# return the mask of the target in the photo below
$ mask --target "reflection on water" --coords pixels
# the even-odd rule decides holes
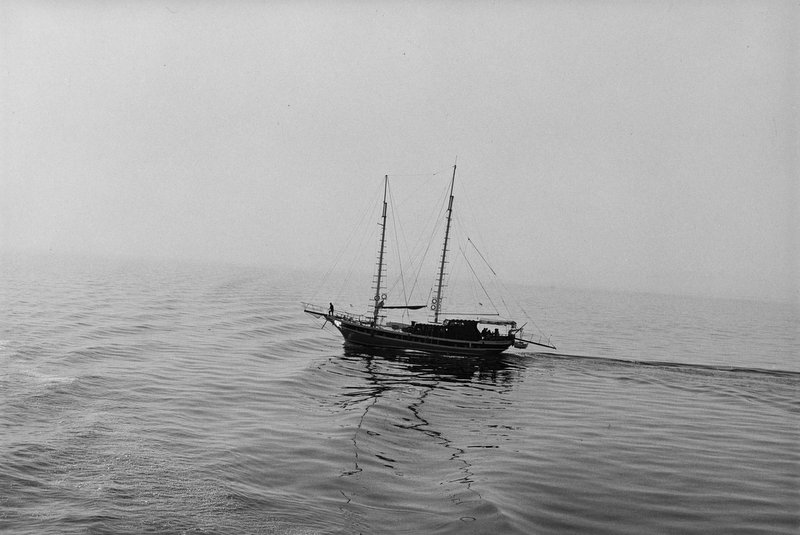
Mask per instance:
[[[512,354],[489,358],[431,355],[401,351],[346,348],[341,356],[329,358],[323,371],[339,377],[338,396],[328,401],[334,406],[349,445],[349,459],[339,472],[339,487],[349,519],[359,519],[352,529],[381,530],[368,522],[375,507],[380,507],[386,517],[409,532],[431,532],[431,526],[450,526],[444,532],[462,532],[469,523],[469,530],[486,530],[490,526],[504,526],[504,532],[514,532],[493,502],[486,500],[475,484],[472,451],[497,447],[491,440],[505,433],[504,426],[491,418],[491,413],[506,410],[508,393],[522,380],[525,362]],[[453,430],[451,416],[462,422],[462,430]],[[462,431],[474,428],[468,441]]]
[[[343,359],[367,362],[368,371],[374,375],[375,382],[383,384],[391,384],[395,379],[467,383],[477,383],[489,385],[506,385],[519,379],[520,368],[524,366],[524,360],[512,354],[503,354],[486,357],[438,355],[386,349],[356,348],[345,346]],[[392,372],[381,373],[381,364],[391,366]]]
[[[502,355],[489,358],[433,355],[421,353],[381,349],[377,350],[346,348],[342,359],[363,369],[364,384],[346,387],[340,406],[357,405],[363,407],[353,438],[355,468],[342,474],[349,475],[362,471],[358,464],[359,450],[358,441],[361,434],[371,432],[364,430],[364,424],[375,405],[393,391],[399,389],[412,395],[402,397],[406,403],[405,408],[412,417],[396,425],[400,429],[417,431],[445,448],[453,450],[450,460],[459,460],[464,450],[456,446],[441,432],[432,428],[430,423],[422,414],[423,405],[432,391],[438,388],[447,388],[449,383],[479,385],[484,388],[501,386],[510,387],[521,376],[516,363],[512,363],[513,357]],[[392,468],[395,460],[377,454],[378,458],[388,463],[387,467]],[[465,465],[464,469],[467,474],[462,480],[469,484],[468,462],[462,461]]]
[[[788,496],[783,488],[791,479],[779,468],[792,458],[790,439],[780,428],[796,405],[791,394],[798,381],[798,374],[615,359],[558,356],[549,354],[502,355],[492,359],[438,356],[391,351],[366,351],[347,348],[340,356],[330,357],[322,369],[337,376],[336,395],[329,399],[346,439],[338,485],[354,529],[374,530],[374,509],[380,509],[382,519],[400,522],[406,532],[420,531],[450,533],[498,531],[508,533],[580,531],[613,532],[644,532],[662,529],[721,533],[717,526],[746,525],[755,529],[759,522],[750,520],[763,506],[760,496],[766,487],[773,487],[784,502]],[[785,532],[794,524],[792,515],[774,515],[776,532]],[[696,495],[697,506],[688,506],[683,495]],[[757,484],[745,474],[761,473]],[[611,507],[615,511],[613,523],[605,513]],[[644,510],[659,511],[654,515],[642,515]]]

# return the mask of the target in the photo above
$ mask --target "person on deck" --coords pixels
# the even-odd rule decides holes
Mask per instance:
[[[331,303],[329,303],[329,315],[334,315],[334,305]]]

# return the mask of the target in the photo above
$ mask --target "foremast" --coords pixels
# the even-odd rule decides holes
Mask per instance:
[[[449,233],[451,228],[452,208],[454,196],[453,195],[454,182],[456,174],[456,164],[453,167],[453,174],[451,179],[450,192],[448,204],[446,226],[444,240],[437,284],[437,288],[435,300],[432,304],[434,312],[434,323],[438,323],[442,302],[442,291],[444,283],[444,273],[448,248]]]
[[[388,175],[385,175],[384,190],[381,224],[381,238],[377,268],[375,294],[373,300],[374,307],[372,323],[373,326],[377,325],[379,312],[382,305],[381,290],[381,286],[383,270],[383,263],[385,248],[386,219],[387,213],[387,202],[388,180]]]

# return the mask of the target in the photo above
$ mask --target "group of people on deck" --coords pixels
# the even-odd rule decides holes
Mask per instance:
[[[481,338],[486,339],[500,336],[499,329],[496,328],[493,333],[489,328],[484,328],[481,332]]]

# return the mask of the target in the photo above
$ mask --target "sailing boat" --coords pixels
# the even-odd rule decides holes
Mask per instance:
[[[332,303],[327,308],[303,302],[305,312],[331,323],[341,332],[346,345],[441,354],[472,356],[497,355],[511,347],[524,348],[529,344],[555,349],[553,345],[540,341],[527,340],[522,337],[522,327],[517,328],[517,322],[512,320],[477,317],[471,319],[447,317],[442,311],[446,274],[447,256],[453,215],[454,189],[457,167],[454,165],[449,190],[443,246],[436,282],[435,294],[431,299],[430,308],[433,313],[433,321],[404,323],[386,321],[385,310],[392,309],[420,310],[429,305],[386,305],[384,270],[384,258],[386,241],[388,174],[384,180],[382,214],[380,224],[381,234],[375,283],[375,292],[370,314],[360,315],[336,311]]]

